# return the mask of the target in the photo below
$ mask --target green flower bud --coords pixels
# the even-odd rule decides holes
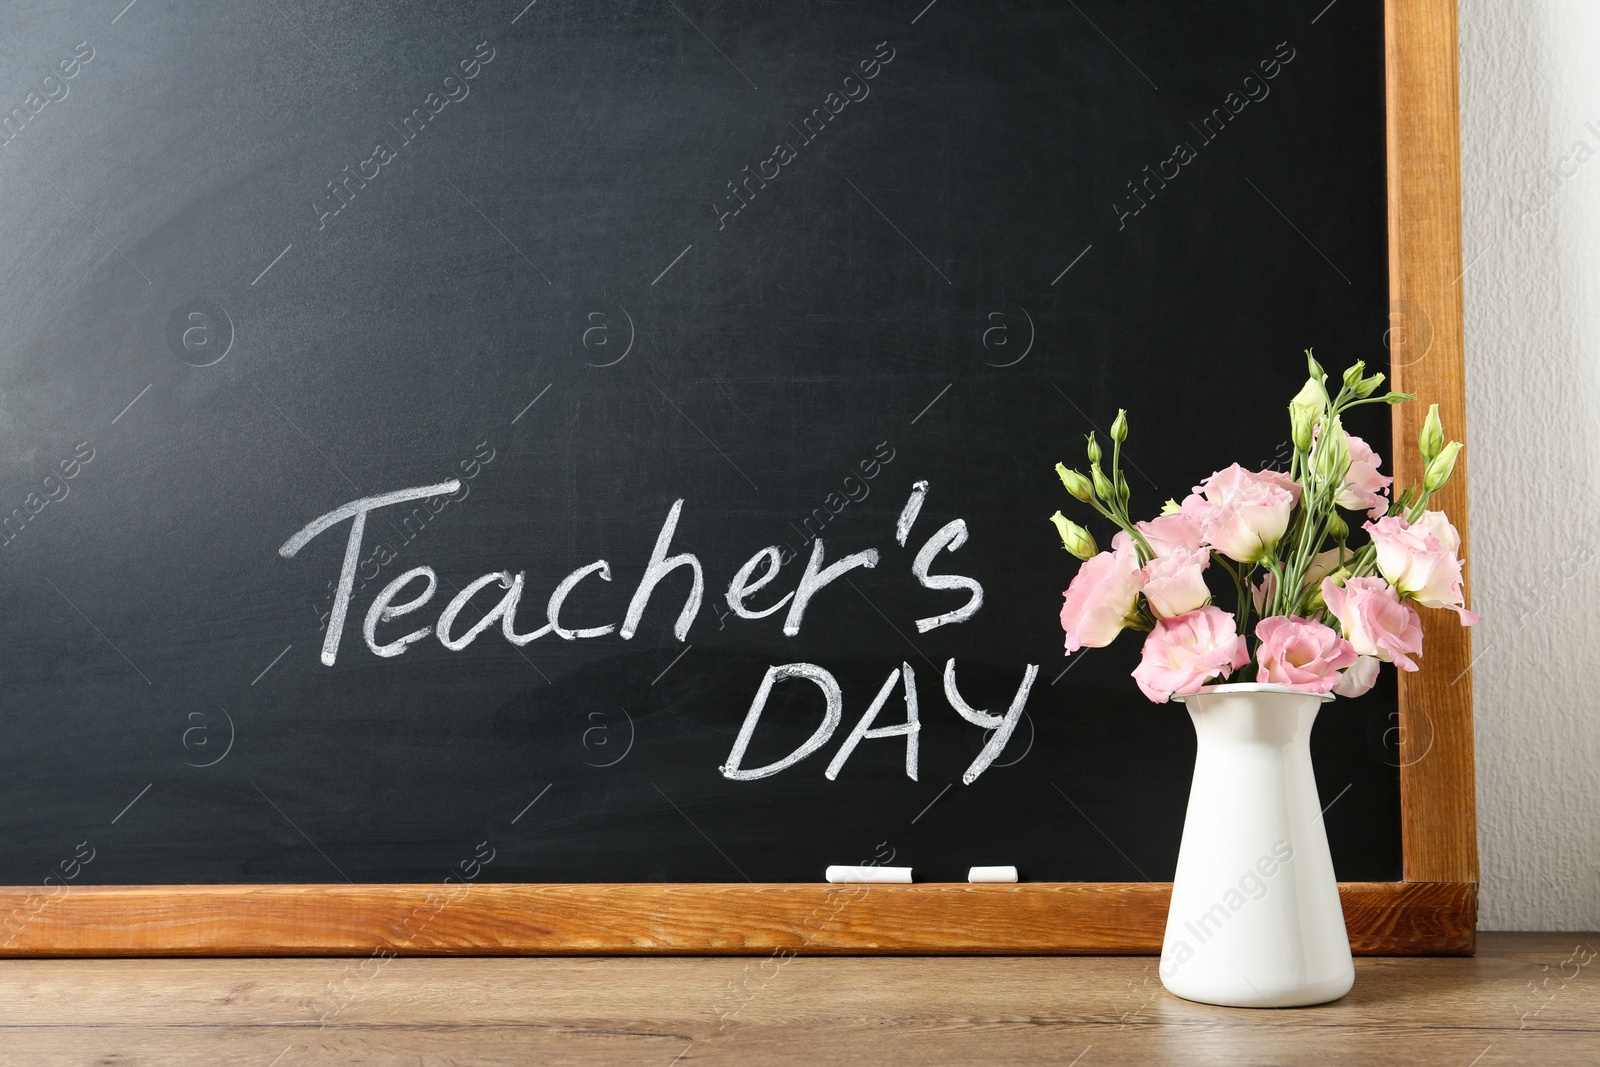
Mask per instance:
[[[1460,442],[1451,441],[1445,444],[1437,456],[1428,463],[1423,482],[1424,488],[1429,492],[1435,492],[1442,488],[1452,476],[1458,455],[1463,446]]]
[[[1110,429],[1109,435],[1113,441],[1119,444],[1123,443],[1127,440],[1128,427],[1125,409],[1119,409],[1116,417]]]
[[[1305,350],[1308,366],[1308,371],[1310,376],[1320,382],[1326,382],[1326,374],[1322,367],[1313,357],[1312,350],[1308,348]]]
[[[1087,457],[1091,465],[1098,465],[1102,458],[1102,452],[1096,436],[1092,431],[1087,437]]]
[[[1444,448],[1445,438],[1436,403],[1430,407],[1419,437],[1419,450],[1425,465],[1431,464]]]
[[[1359,399],[1365,399],[1371,396],[1385,380],[1385,374],[1378,373],[1360,381],[1355,389],[1356,394]]]
[[[1309,379],[1288,405],[1291,418],[1291,434],[1295,449],[1305,451],[1310,448],[1315,427],[1324,414],[1329,401],[1326,390],[1321,381],[1314,377]]]
[[[1085,503],[1091,502],[1093,498],[1093,488],[1089,479],[1080,472],[1065,467],[1059,462],[1056,466],[1056,471],[1065,488],[1076,499]]]
[[[1362,380],[1364,368],[1364,361],[1359,361],[1347,368],[1342,377],[1343,385],[1347,388],[1353,390],[1357,389]]]
[[[1131,500],[1131,492],[1124,472],[1118,471],[1116,476],[1117,480],[1116,486],[1119,499],[1124,506]]]
[[[1111,503],[1117,499],[1115,487],[1096,462],[1091,468],[1092,485],[1097,496],[1104,502]]]
[[[1330,517],[1328,533],[1338,543],[1344,543],[1349,536],[1349,528],[1347,522],[1335,511]]]
[[[1067,519],[1058,511],[1049,518],[1057,529],[1066,550],[1081,560],[1088,560],[1098,553],[1098,548],[1092,536],[1087,529]]]
[[[1415,399],[1414,394],[1392,391],[1385,394],[1383,401],[1387,404],[1394,406]]]

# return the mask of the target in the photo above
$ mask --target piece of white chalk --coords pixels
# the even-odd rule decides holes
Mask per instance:
[[[1013,883],[1018,881],[1018,872],[1016,866],[979,866],[970,868],[968,878],[969,883]]]
[[[912,879],[912,867],[879,866],[831,865],[826,868],[825,877],[828,883],[910,883]]]

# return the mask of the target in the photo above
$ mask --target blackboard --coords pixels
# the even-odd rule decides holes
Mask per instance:
[[[76,884],[818,882],[827,863],[896,862],[929,881],[960,881],[972,864],[1015,864],[1030,882],[1163,882],[1174,867],[1194,746],[1183,710],[1146,704],[1129,681],[1136,642],[1063,659],[1056,613],[1074,567],[1044,517],[1064,502],[1051,468],[1122,406],[1132,411],[1135,509],[1150,512],[1229,461],[1271,466],[1288,456],[1282,405],[1304,375],[1301,350],[1387,369],[1392,335],[1383,4],[931,3],[926,5],[475,3],[197,5],[146,0],[117,12],[59,3],[8,12],[3,218],[9,239],[0,457],[4,771],[0,882]],[[1402,878],[1399,707],[1393,682],[1324,711],[1313,742],[1336,868],[1346,882]],[[945,676],[971,707],[999,715],[1029,686],[1014,735],[972,781],[962,781],[992,734],[953,708]],[[846,556],[805,604],[738,618],[726,594],[745,561],[750,615]],[[904,722],[914,688],[920,732],[862,739],[842,764],[834,758],[881,689],[880,728]],[[413,568],[431,568],[389,599],[433,598],[363,632],[379,590]],[[740,762],[730,758],[765,676],[785,663],[814,666],[775,683]],[[385,495],[353,548],[341,505]],[[745,781],[817,732],[825,742],[785,770]],[[1351,427],[1389,454],[1387,413]],[[440,610],[475,582],[478,592],[440,637]],[[895,525],[920,483],[921,509],[899,545]],[[828,685],[842,696],[838,726],[820,730]],[[562,633],[539,631],[558,585]],[[650,590],[651,553],[679,563]]]

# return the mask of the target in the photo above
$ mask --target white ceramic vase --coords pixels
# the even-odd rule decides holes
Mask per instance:
[[[1320,704],[1335,698],[1305,693],[1283,686],[1250,683],[1216,685],[1184,698],[1198,737],[1196,760],[1159,971],[1165,988],[1184,999],[1226,1006],[1279,1008],[1324,1003],[1341,997],[1353,986],[1354,968],[1311,763],[1309,739]]]

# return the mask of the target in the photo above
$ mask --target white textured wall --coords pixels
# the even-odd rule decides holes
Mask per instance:
[[[1482,867],[1482,929],[1600,929],[1600,558],[1600,117],[1600,0],[1461,0],[1460,15],[1466,348],[1473,606],[1485,617],[1474,636],[1479,835]]]

